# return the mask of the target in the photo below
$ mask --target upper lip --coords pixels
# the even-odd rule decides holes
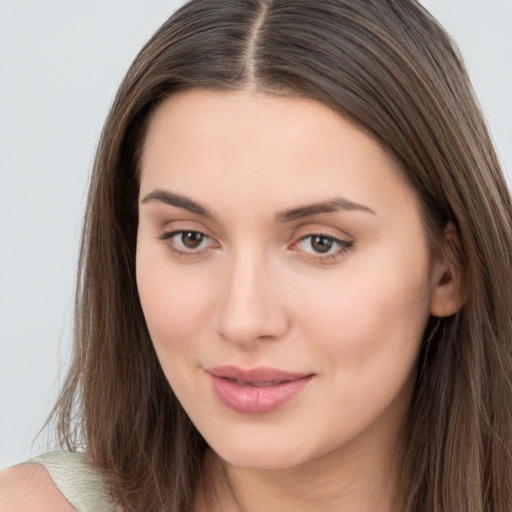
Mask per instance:
[[[246,369],[229,365],[206,368],[205,370],[212,375],[220,378],[233,379],[238,381],[251,383],[280,382],[292,381],[312,376],[313,372],[301,372],[297,373],[268,367],[258,367]]]

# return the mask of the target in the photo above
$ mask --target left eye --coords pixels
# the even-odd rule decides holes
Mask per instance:
[[[297,244],[298,248],[306,252],[312,253],[319,256],[324,255],[330,255],[343,252],[344,251],[351,247],[351,242],[344,241],[328,235],[320,234],[312,234],[301,238]]]

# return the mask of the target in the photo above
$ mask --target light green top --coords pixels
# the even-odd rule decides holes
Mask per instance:
[[[112,512],[119,511],[102,476],[95,468],[86,454],[77,452],[51,452],[29,460],[44,466],[60,491],[75,509],[79,512]]]

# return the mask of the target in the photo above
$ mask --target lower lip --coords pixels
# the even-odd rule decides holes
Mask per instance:
[[[279,408],[289,401],[302,391],[312,379],[313,375],[282,383],[270,386],[260,387],[241,385],[227,379],[209,374],[213,390],[222,403],[234,411],[244,414],[255,415],[269,413]]]

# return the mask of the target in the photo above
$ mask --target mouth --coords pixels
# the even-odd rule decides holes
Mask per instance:
[[[235,379],[225,378],[229,381],[240,386],[260,387],[266,387],[278,385],[288,381],[278,381],[256,382],[248,382],[242,381]]]
[[[232,366],[224,366],[206,369],[215,395],[225,406],[239,413],[255,415],[268,413],[280,408],[299,394],[314,377],[315,373],[293,373],[277,369],[262,367],[250,369],[244,369]]]

